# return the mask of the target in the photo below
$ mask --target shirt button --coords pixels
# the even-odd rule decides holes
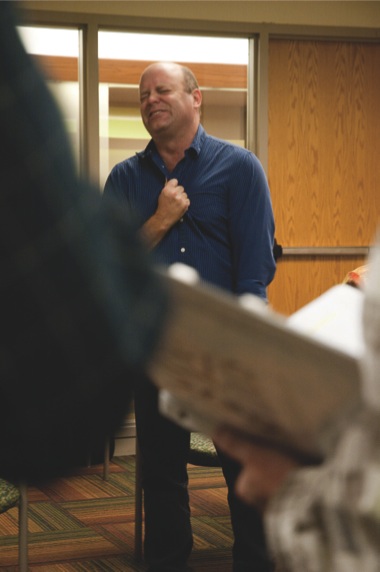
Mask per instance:
[[[182,217],[180,220],[181,224],[182,223],[184,219]]]
[[[185,248],[183,247],[180,249],[182,253],[185,252]]]

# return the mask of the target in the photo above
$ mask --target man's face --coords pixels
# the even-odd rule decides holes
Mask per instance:
[[[143,122],[147,130],[153,138],[161,136],[174,136],[194,123],[194,117],[199,116],[199,109],[201,98],[199,90],[194,90],[191,94],[185,91],[182,71],[180,67],[169,64],[154,64],[145,71],[140,81],[140,109]]]

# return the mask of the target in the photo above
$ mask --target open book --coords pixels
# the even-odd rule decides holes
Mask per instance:
[[[322,458],[334,444],[341,429],[360,404],[360,357],[363,351],[361,319],[362,292],[346,285],[336,286],[289,318],[276,313],[255,296],[245,295],[239,298],[199,281],[196,272],[182,265],[173,265],[165,275],[173,301],[172,313],[151,370],[152,379],[160,389],[160,405],[162,412],[189,429],[211,434],[218,425],[228,425],[274,445],[285,447],[306,456]]]

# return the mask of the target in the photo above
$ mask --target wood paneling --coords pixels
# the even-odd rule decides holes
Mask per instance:
[[[247,66],[243,65],[217,64],[183,63],[193,71],[201,87],[222,88],[230,88],[245,89],[247,86]],[[143,61],[121,60],[99,60],[99,66],[100,82],[138,85],[142,72],[151,62]]]
[[[271,307],[282,314],[289,315],[299,309],[336,284],[342,283],[347,273],[365,263],[365,257],[316,257],[286,257],[278,261],[276,276],[273,282],[268,289],[268,296]]]
[[[78,59],[73,57],[37,55],[33,54],[33,58],[42,71],[45,77],[50,80],[57,81],[78,81]]]
[[[278,228],[281,233],[281,240],[288,246],[309,246],[364,245],[372,241],[380,210],[380,163],[378,159],[380,147],[380,115],[377,110],[380,91],[380,45],[337,42],[274,41],[270,43],[269,103],[270,136],[269,147],[269,176]]]
[[[269,50],[269,178],[275,214],[278,240],[284,246],[365,246],[372,243],[380,217],[380,117],[378,110],[380,87],[380,44],[345,42],[282,40],[272,39]],[[275,308],[287,314],[322,293],[328,285],[343,280],[346,269],[341,273],[339,259],[325,261],[318,258],[297,261],[284,258],[281,262],[271,292]]]
[[[190,63],[185,65],[189,66],[197,77],[200,87],[247,89],[247,66],[243,65]],[[117,84],[138,85],[140,77],[144,69],[152,62],[148,61],[118,60],[106,59],[99,60],[99,78],[101,82]],[[78,59],[71,57],[64,57],[36,55],[35,58],[47,77],[50,79],[64,81],[78,81]]]

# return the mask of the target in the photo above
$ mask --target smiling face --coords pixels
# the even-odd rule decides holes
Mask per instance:
[[[186,132],[194,135],[199,123],[199,113],[201,102],[201,94],[198,88],[192,89],[187,86],[183,70],[180,65],[169,63],[160,63],[149,66],[144,72],[140,81],[140,110],[143,123],[153,139],[166,138],[177,138]]]

